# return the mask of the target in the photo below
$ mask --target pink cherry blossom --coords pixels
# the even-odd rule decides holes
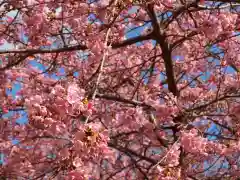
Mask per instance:
[[[155,0],[148,1],[120,0],[79,1],[69,0],[26,0],[18,1],[8,0],[0,5],[1,20],[0,25],[0,100],[1,104],[0,113],[0,178],[5,179],[54,179],[79,180],[92,179],[96,180],[119,179],[183,180],[198,179],[238,179],[240,170],[238,161],[240,152],[240,107],[239,103],[240,91],[240,65],[239,10],[239,2],[222,0],[198,1]]]
[[[69,86],[67,90],[67,99],[70,104],[73,104],[79,101],[81,101],[84,97],[85,90],[84,89],[80,89],[77,84],[73,84]]]

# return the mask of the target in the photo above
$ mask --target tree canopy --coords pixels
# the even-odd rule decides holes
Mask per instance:
[[[70,180],[183,180],[218,180],[225,179],[234,180],[240,177],[240,88],[240,0],[234,0],[87,0],[0,0],[0,7],[0,109],[0,179],[39,180],[43,179]]]

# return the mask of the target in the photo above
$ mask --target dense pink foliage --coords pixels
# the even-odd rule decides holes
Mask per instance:
[[[192,1],[166,0],[102,0],[94,1],[72,0],[2,0],[0,4],[1,21],[0,26],[0,95],[1,107],[0,132],[0,152],[2,157],[0,167],[0,179],[35,179],[78,180],[92,179],[97,180],[123,179],[136,180],[170,180],[237,179],[240,175],[240,106],[239,102],[240,92],[240,78],[239,74],[240,62],[240,40],[239,36],[240,24],[240,2],[233,0]],[[23,124],[19,123],[19,118],[23,118],[23,112],[27,114],[28,123]],[[19,144],[13,144],[13,140],[17,140]],[[37,67],[33,62],[41,64]],[[135,27],[141,27],[141,32]],[[17,89],[16,84],[22,86]]]

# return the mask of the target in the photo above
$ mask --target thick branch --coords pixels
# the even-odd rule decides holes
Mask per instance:
[[[161,32],[162,30],[159,25],[159,24],[158,20],[154,11],[154,6],[153,4],[149,4],[148,7],[148,13],[150,18],[151,18],[153,26],[153,32],[155,39],[158,43],[160,46],[162,50],[162,58],[163,56],[166,71],[168,87],[169,91],[173,93],[173,95],[178,96],[179,93],[178,92],[175,79],[174,76],[173,65],[171,55],[171,49],[169,44],[167,43],[166,38],[163,32]]]
[[[0,54],[6,54],[15,53],[13,54],[25,53],[29,55],[39,54],[52,53],[56,53],[73,51],[78,50],[84,50],[88,49],[88,47],[84,45],[76,45],[74,46],[61,48],[53,49],[22,49],[4,50],[0,50]],[[149,40],[153,37],[151,32],[150,34],[139,36],[132,38],[130,38],[126,40],[120,42],[116,42],[111,44],[109,41],[108,45],[112,44],[111,45],[114,50],[115,49],[126,46],[134,44],[138,42],[144,41],[145,40]]]
[[[140,36],[139,36],[131,38],[125,40],[120,42],[112,43],[111,46],[114,50],[115,49],[123,47],[134,44],[140,42],[147,40],[149,40],[153,38],[152,33],[149,34]],[[110,45],[110,43],[107,44]]]
[[[130,104],[134,106],[138,106],[145,107],[150,109],[154,109],[153,107],[143,102],[136,101],[134,100],[130,100],[120,97],[110,95],[102,94],[97,93],[96,96],[98,98],[102,98],[108,100],[116,101],[118,102]]]
[[[78,50],[84,50],[88,49],[88,47],[84,45],[78,45],[74,46],[55,49],[20,49],[6,50],[2,50],[1,49],[0,54],[23,54],[15,62],[11,62],[4,67],[2,68],[0,68],[0,71],[3,71],[7,69],[17,65],[24,61],[28,56],[31,56],[35,54],[57,53],[64,52],[68,52]],[[111,45],[113,49],[115,49],[130,45],[146,40],[148,40],[152,39],[152,33],[149,33],[151,34],[136,37],[125,40],[120,42],[112,43]],[[108,45],[110,44],[109,42]]]
[[[53,53],[68,52],[78,50],[86,50],[87,48],[87,46],[83,45],[76,45],[76,46],[60,48],[56,49],[23,49],[7,50],[2,50],[1,49],[0,54],[4,54],[15,53],[15,54],[22,53],[24,54],[25,53],[29,55],[29,56],[31,55],[38,54]]]

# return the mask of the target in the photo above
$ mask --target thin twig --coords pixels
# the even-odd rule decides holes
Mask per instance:
[[[172,150],[175,145],[179,142],[180,138],[179,136],[178,138],[171,147],[165,155],[165,156],[158,161],[155,165],[150,168],[150,169],[154,169],[155,168],[159,165],[165,160]],[[186,124],[183,128],[184,129],[190,124]]]
[[[165,156],[158,161],[155,165],[150,168],[153,169],[155,168],[165,160],[172,150],[174,146],[178,143],[180,138],[178,138],[176,142],[175,140],[175,142],[168,151]]]
[[[95,99],[97,94],[98,86],[100,82],[102,73],[103,71],[103,67],[108,54],[109,47],[112,46],[110,45],[112,44],[108,45],[109,36],[111,31],[111,27],[109,27],[107,31],[104,44],[104,48],[103,57],[100,63],[99,71],[96,82],[94,92],[93,90],[92,101],[96,100]],[[91,115],[88,115],[85,121],[85,124],[87,124],[89,120],[90,116]],[[114,7],[112,15],[113,14],[115,13],[115,8]],[[116,5],[118,2],[118,0],[116,0],[115,3]]]

